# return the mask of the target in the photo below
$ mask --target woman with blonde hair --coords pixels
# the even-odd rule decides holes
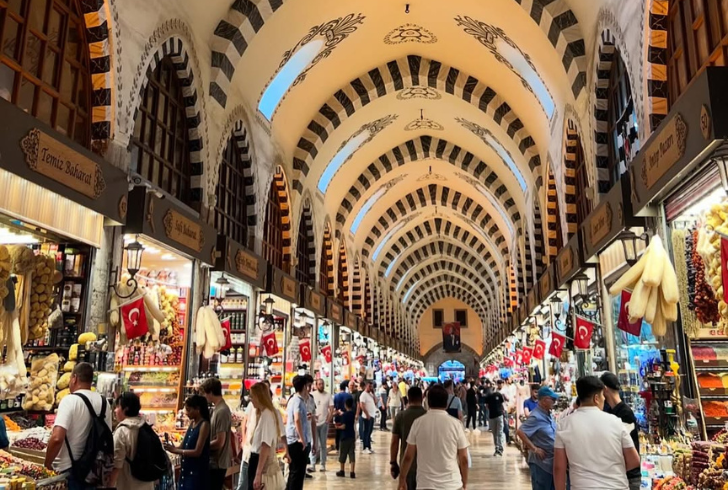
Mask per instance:
[[[257,383],[251,387],[250,393],[256,416],[256,423],[252,437],[250,458],[248,464],[248,490],[284,490],[285,482],[276,457],[276,450],[279,439],[284,435],[283,429],[284,427],[280,413],[274,407],[268,386],[263,383]]]

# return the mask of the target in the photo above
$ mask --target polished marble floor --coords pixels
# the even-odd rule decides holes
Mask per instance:
[[[472,467],[470,468],[468,489],[487,490],[503,489],[514,490],[529,490],[531,487],[528,468],[518,450],[512,446],[507,448],[503,457],[495,458],[491,432],[483,431],[478,435],[471,435],[471,449]],[[338,478],[335,474],[338,469],[337,455],[333,451],[329,453],[329,462],[326,473],[320,473],[318,467],[313,479],[306,479],[305,490],[339,490],[365,488],[370,484],[376,484],[377,488],[369,487],[373,490],[395,489],[396,483],[389,474],[389,453],[390,433],[375,430],[373,441],[374,454],[370,455],[357,451],[357,471],[355,480],[348,479],[348,468],[346,478]]]

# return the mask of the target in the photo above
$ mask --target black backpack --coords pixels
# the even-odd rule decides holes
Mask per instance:
[[[169,461],[160,439],[149,424],[144,423],[138,430],[135,458],[132,460],[126,457],[126,461],[129,463],[132,476],[136,479],[143,482],[151,482],[159,480],[167,473]]]
[[[91,485],[103,485],[108,475],[113,468],[114,454],[113,434],[105,421],[107,401],[102,397],[101,415],[97,415],[88,398],[80,393],[74,393],[73,395],[80,397],[86,405],[91,415],[92,423],[86,441],[83,452],[78,459],[74,459],[67,437],[65,441],[72,464],[71,473],[76,480]]]

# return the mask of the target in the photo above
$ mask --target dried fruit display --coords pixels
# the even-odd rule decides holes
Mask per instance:
[[[46,443],[34,437],[27,437],[27,438],[16,440],[12,445],[12,447],[37,450],[42,451],[46,449],[47,445]]]
[[[692,284],[688,281],[688,265],[686,245],[687,236],[692,236],[686,229],[677,229],[672,231],[671,237],[674,257],[675,257],[675,269],[678,281],[679,297],[679,308],[683,327],[687,335],[692,338],[696,337],[699,331],[699,327],[693,309],[688,306],[692,303],[690,292]],[[693,293],[692,297],[694,297],[694,288]]]
[[[707,283],[705,275],[705,269],[702,257],[698,250],[698,246],[693,246],[692,262],[695,273],[695,277],[694,281],[695,287],[695,296],[694,300],[696,316],[701,323],[706,324],[713,324],[720,321],[720,315],[718,307],[718,302],[711,286]],[[698,230],[693,230],[693,243],[697,244],[699,236]]]

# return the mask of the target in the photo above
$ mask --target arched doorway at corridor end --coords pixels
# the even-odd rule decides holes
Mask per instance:
[[[456,382],[465,379],[465,365],[457,360],[447,360],[441,364],[438,368],[438,376],[441,381],[443,381],[447,379],[451,379]]]

